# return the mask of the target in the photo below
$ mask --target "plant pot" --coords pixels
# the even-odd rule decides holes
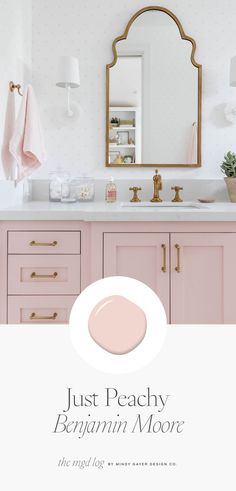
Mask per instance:
[[[236,202],[236,178],[232,177],[225,177],[224,179],[226,183],[229,196],[231,202]]]

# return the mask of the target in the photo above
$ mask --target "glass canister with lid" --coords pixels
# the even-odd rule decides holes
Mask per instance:
[[[63,199],[65,199],[69,197],[70,193],[70,175],[65,170],[61,168],[58,168],[54,171],[50,172],[49,177],[49,199],[50,201],[59,202]]]
[[[85,202],[92,201],[94,200],[95,192],[95,183],[93,178],[92,177],[84,176],[80,176],[71,180],[70,185],[70,198],[80,202]]]

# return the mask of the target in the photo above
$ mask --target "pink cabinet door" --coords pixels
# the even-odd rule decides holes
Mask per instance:
[[[236,323],[235,290],[236,266],[235,256],[236,246],[236,233],[177,233],[171,235],[171,323],[176,324],[219,324]]]
[[[134,278],[143,282],[153,289],[159,296],[165,308],[167,316],[169,315],[169,233],[104,233],[104,277],[111,276],[126,276]]]

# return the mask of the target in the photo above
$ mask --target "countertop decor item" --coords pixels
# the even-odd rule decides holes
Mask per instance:
[[[95,192],[95,186],[94,179],[91,177],[85,176],[81,176],[71,180],[70,185],[70,199],[75,201],[84,202],[90,202],[94,200]]]
[[[109,181],[106,186],[105,194],[105,198],[107,203],[112,203],[116,202],[117,196],[117,191],[115,182],[113,177],[110,177]]]
[[[66,172],[61,168],[57,168],[56,171],[52,171],[50,174],[49,191],[49,200],[51,201],[58,202],[62,200],[62,199],[66,199],[69,198],[70,191],[69,174]]]
[[[223,162],[221,164],[221,168],[222,172],[226,175],[225,180],[227,186],[229,197],[231,202],[236,202],[236,157],[235,153],[229,151],[227,154],[225,154]]]
[[[74,114],[71,107],[70,96],[70,92],[71,88],[77,88],[80,86],[80,82],[79,63],[77,58],[72,56],[61,56],[59,60],[58,73],[58,82],[55,84],[59,87],[67,89],[67,115],[71,118]]]
[[[216,202],[215,201],[215,199],[211,198],[200,198],[197,200],[201,203],[207,203],[205,204],[209,203],[208,204]]]

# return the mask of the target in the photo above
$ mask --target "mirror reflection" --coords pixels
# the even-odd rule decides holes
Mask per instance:
[[[165,12],[156,9],[142,12],[127,28],[129,28],[127,39],[115,40],[114,45],[116,49],[117,57],[107,68],[108,72],[107,121],[107,165],[133,166],[137,165],[150,166],[200,166],[200,136],[201,132],[200,109],[201,98],[200,87],[201,67],[194,60],[194,53],[195,42],[185,35],[178,20]]]

